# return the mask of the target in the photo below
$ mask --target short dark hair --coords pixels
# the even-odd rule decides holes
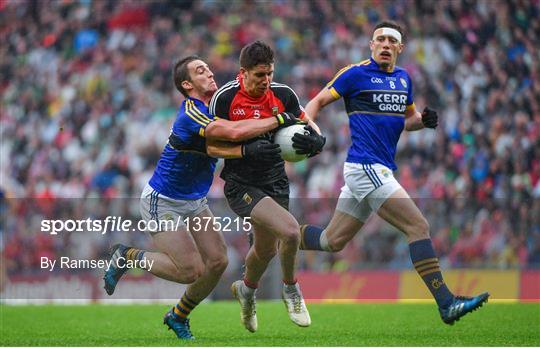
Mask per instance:
[[[380,28],[391,28],[396,30],[401,34],[402,38],[402,42],[406,41],[405,40],[405,35],[403,30],[401,26],[395,22],[390,20],[386,20],[378,23],[373,30],[373,32]]]
[[[188,80],[186,81],[191,81],[191,79],[187,66],[189,63],[195,60],[203,60],[199,56],[195,55],[191,55],[178,60],[176,63],[173,70],[173,78],[175,86],[179,92],[181,92],[184,97],[188,97],[186,90],[182,86],[182,82]]]
[[[240,53],[240,66],[248,70],[260,64],[269,65],[274,63],[274,52],[270,46],[265,43],[258,40],[243,47]]]

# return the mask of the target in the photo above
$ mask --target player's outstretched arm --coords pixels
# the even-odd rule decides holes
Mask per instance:
[[[331,103],[339,99],[339,97],[336,97],[329,89],[325,87],[311,100],[308,103],[305,108],[305,112],[311,121],[315,121],[318,116],[318,114],[322,108]]]
[[[241,142],[253,138],[270,131],[280,126],[288,126],[297,123],[299,120],[290,113],[283,112],[273,117],[262,119],[254,119],[235,121],[231,121],[219,118],[210,123],[206,128],[205,133],[207,139],[235,142]]]

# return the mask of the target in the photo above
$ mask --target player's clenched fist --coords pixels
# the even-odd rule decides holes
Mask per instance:
[[[425,128],[436,128],[438,125],[438,115],[436,111],[429,108],[430,107],[425,107],[421,115],[422,117],[422,122]]]

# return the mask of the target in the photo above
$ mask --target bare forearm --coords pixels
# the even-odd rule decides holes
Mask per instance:
[[[221,141],[217,141],[207,141],[207,154],[212,157],[229,159],[236,158],[242,158],[242,145]]]
[[[306,114],[310,117],[312,121],[315,121],[321,109],[327,105],[334,102],[340,98],[334,94],[327,88],[323,88],[313,99],[308,102],[305,108]]]
[[[322,107],[322,106],[319,101],[314,99],[307,103],[306,107],[305,108],[305,112],[309,117],[311,121],[315,121]]]
[[[307,122],[307,124],[313,128],[318,134],[322,134],[319,126],[309,117],[307,113],[306,114],[306,115],[303,120],[303,121]]]
[[[408,131],[414,131],[419,130],[424,128],[424,126],[422,122],[422,118],[420,113],[419,112],[415,112],[415,114],[405,119],[405,129]]]
[[[235,121],[233,122],[225,120],[217,120],[211,123],[207,126],[205,134],[207,139],[236,142],[241,142],[255,137],[262,134],[270,131],[278,126],[278,122],[276,118],[272,117],[272,118],[261,119],[253,120],[254,119]]]
[[[240,136],[235,141],[240,142],[253,138],[270,131],[274,129],[278,126],[278,120],[274,117],[269,118],[254,120],[245,120],[237,121],[238,125],[237,127],[242,130]]]

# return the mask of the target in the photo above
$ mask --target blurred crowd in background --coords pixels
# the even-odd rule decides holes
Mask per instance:
[[[432,237],[443,267],[516,268],[540,267],[540,48],[540,0],[374,1],[325,0],[269,1],[166,1],[66,0],[44,1],[0,0],[1,182],[1,227],[3,251],[8,271],[15,274],[39,267],[39,257],[69,254],[103,258],[112,239],[151,248],[149,237],[143,234],[109,234],[104,237],[79,233],[50,236],[30,222],[54,213],[64,218],[77,218],[77,203],[90,200],[97,201],[103,217],[117,210],[138,219],[137,198],[153,171],[183,97],[174,88],[170,70],[177,58],[196,53],[207,60],[219,85],[236,78],[240,48],[258,38],[274,46],[277,55],[274,80],[292,86],[304,105],[344,66],[368,58],[372,29],[379,20],[393,19],[405,27],[405,50],[397,61],[412,77],[417,109],[428,105],[438,111],[441,121],[436,131],[403,132],[399,145],[396,176],[430,221]],[[322,155],[286,167],[291,181],[292,211],[301,223],[328,224],[343,182],[342,167],[350,141],[348,123],[342,101],[325,108],[317,121],[328,140]],[[302,253],[300,268],[315,270],[350,270],[366,268],[408,268],[410,264],[405,237],[375,217],[340,254]],[[232,267],[239,268],[248,246],[244,233],[226,233]],[[223,182],[217,177],[210,193],[210,205],[217,216],[233,216],[222,198]],[[71,198],[71,208],[50,208],[62,198]],[[136,208],[120,208],[128,202]]]

